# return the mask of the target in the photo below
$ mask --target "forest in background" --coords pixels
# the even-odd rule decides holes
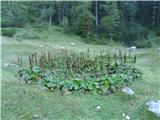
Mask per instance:
[[[47,27],[49,32],[51,31],[51,27],[57,25],[62,27],[64,33],[73,33],[89,39],[93,41],[96,40],[101,40],[101,38],[109,42],[113,40],[123,44],[130,45],[135,45],[138,47],[150,47],[155,44],[155,45],[160,44],[160,1],[147,1],[143,2],[139,1],[134,1],[130,2],[126,1],[70,1],[38,1],[40,2],[32,1],[23,1],[19,2],[7,1],[2,1],[1,12],[1,19],[2,35],[6,34],[5,28],[24,27],[28,26],[43,27]]]

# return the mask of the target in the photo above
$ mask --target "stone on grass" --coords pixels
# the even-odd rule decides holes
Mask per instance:
[[[125,117],[126,120],[130,120],[130,117],[124,113],[123,112],[122,116]]]
[[[136,46],[133,46],[129,48],[128,51],[130,52],[134,52],[136,50]]]
[[[102,106],[96,106],[95,110],[98,111],[100,111],[101,107]]]
[[[35,118],[39,118],[39,115],[38,114],[34,114],[33,117],[33,118],[37,119]]]
[[[128,87],[125,87],[121,90],[129,96],[133,96],[134,95],[134,91]]]
[[[152,112],[154,114],[159,118],[160,118],[160,100],[152,100],[146,103],[146,104],[148,107],[148,111]]]
[[[70,44],[73,46],[76,44],[72,42]]]
[[[125,117],[125,113],[123,113],[122,116]]]
[[[126,116],[126,120],[130,120],[130,118],[127,114]]]
[[[8,66],[13,67],[20,67],[16,64],[11,64]]]
[[[68,95],[72,94],[72,92],[67,90],[68,89],[62,91],[62,95]]]
[[[2,67],[7,68],[7,67],[14,68],[20,67],[16,64],[10,63],[4,63],[2,66]]]
[[[5,63],[1,66],[6,67],[7,67],[11,64],[9,63]]]

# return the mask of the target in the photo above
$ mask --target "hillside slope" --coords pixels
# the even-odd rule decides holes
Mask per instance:
[[[125,113],[131,117],[131,120],[158,120],[154,115],[148,112],[144,104],[149,100],[154,99],[160,99],[160,56],[152,49],[137,49],[138,58],[137,67],[142,71],[143,75],[143,79],[135,81],[135,82],[131,87],[136,93],[136,98],[129,98],[120,92],[106,96],[95,95],[79,93],[75,93],[68,95],[64,96],[58,91],[51,92],[45,89],[34,86],[27,85],[17,80],[15,74],[17,69],[11,68],[2,68],[2,119],[5,120],[33,120],[33,117],[36,113],[39,117],[38,120],[72,120],[106,120],[122,120],[126,119],[121,114]],[[49,36],[46,40],[42,39],[42,38],[38,40],[34,39],[26,39],[14,37],[15,38],[2,37],[2,63],[15,62],[18,56],[22,56],[27,62],[27,55],[35,51],[39,53],[45,49],[55,52],[62,47],[69,49],[85,50],[85,49],[89,48],[93,50],[107,49],[113,51],[118,48],[127,49],[116,45],[96,45],[86,44],[80,37],[76,36],[63,34],[62,32],[54,32],[49,35],[44,31],[38,35],[41,36]],[[101,106],[100,112],[96,112],[95,109],[96,106]],[[74,42],[76,44],[71,46],[70,42]],[[20,34],[25,31],[19,31],[19,35]]]

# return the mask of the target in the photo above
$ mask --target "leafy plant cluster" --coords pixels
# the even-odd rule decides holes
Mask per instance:
[[[16,31],[16,29],[12,28],[4,28],[0,30],[2,31],[1,32],[2,36],[13,37],[15,35]]]
[[[42,29],[38,27],[36,28],[37,27],[33,28],[32,29],[29,25],[27,26],[26,27],[26,28],[22,30],[21,30],[15,34],[15,37],[19,39],[27,39],[29,40],[36,39],[34,40],[39,39],[41,38],[40,34],[41,35],[40,31],[41,32],[40,30]]]
[[[82,52],[66,50],[62,49],[64,50],[59,51],[59,53],[53,56],[50,52],[46,53],[44,53],[38,58],[36,53],[32,54],[29,58],[29,68],[20,69],[18,72],[19,77],[27,83],[40,83],[46,87],[51,90],[54,89],[59,89],[63,91],[77,91],[102,93],[106,91],[114,92],[118,89],[122,87],[124,85],[128,85],[132,83],[132,81],[140,77],[140,73],[135,66],[136,60],[136,56],[132,56],[130,55],[124,54],[119,50],[118,54],[116,53],[112,55],[106,51],[102,51],[98,54],[89,50],[86,52]],[[19,57],[18,61],[22,64],[22,60]]]

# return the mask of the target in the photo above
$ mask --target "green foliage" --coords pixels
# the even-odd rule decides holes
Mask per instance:
[[[80,18],[80,23],[81,33],[83,36],[87,36],[91,30],[91,29],[93,25],[94,17],[91,12],[87,11],[84,12],[83,10],[84,13],[81,14],[79,20]]]
[[[110,33],[114,33],[116,32],[118,27],[119,27],[120,21],[120,17],[117,4],[115,3],[117,2],[105,2],[104,4],[100,4],[100,8],[104,11],[104,15],[102,16],[105,16],[101,18],[100,23],[100,29],[102,33],[103,31],[106,35],[110,35]]]
[[[89,11],[90,6],[90,2],[79,2],[79,5],[73,6],[71,9],[71,14],[72,18],[70,19],[71,21],[70,20],[71,25],[70,27],[71,31],[72,31],[77,34],[79,34],[83,36],[87,36],[89,33],[90,32],[92,31],[94,23],[93,23],[95,19],[95,18],[90,10]]]
[[[118,34],[120,35],[118,35],[120,40],[125,42],[126,44],[131,45],[137,45],[137,43],[142,42],[147,38],[148,31],[146,30],[148,29],[146,29],[140,25],[138,24],[132,24],[134,25],[130,25],[127,29],[127,27],[122,26],[121,31],[123,31]]]
[[[22,39],[40,39],[40,35],[38,33],[31,29],[27,29],[29,30],[25,30],[20,32],[15,35],[15,37]],[[39,28],[39,30],[40,30],[40,29]]]
[[[64,34],[65,33],[69,31],[68,18],[66,17],[64,17],[61,25],[63,29]]]
[[[16,29],[12,28],[2,28],[1,31],[2,36],[13,37],[15,35],[16,31]]]
[[[146,41],[148,44],[147,43],[148,47],[155,46],[159,46],[160,44],[160,36],[159,38],[158,34],[154,33],[156,32],[150,31],[147,36],[147,40]]]
[[[102,18],[101,21],[101,30],[106,32],[108,34],[114,32],[115,30],[118,26],[118,24],[112,20],[112,17],[108,16],[106,16]]]
[[[28,18],[28,8],[26,3],[24,2],[16,2],[10,1],[12,2],[3,1],[2,4],[3,4],[2,7],[2,21],[1,23],[2,27],[21,27],[25,25],[26,22],[27,24]]]
[[[100,53],[96,55],[92,55],[93,53],[89,50],[86,52],[81,52],[62,50],[56,55],[52,56],[50,52],[42,54],[40,58],[38,60],[36,53],[29,56],[29,68],[20,70],[18,74],[22,79],[30,81],[33,83],[41,82],[43,85],[50,89],[59,89],[63,91],[73,91],[96,92],[101,93],[106,90],[114,92],[118,89],[122,87],[123,85],[127,85],[131,84],[133,80],[140,78],[141,74],[134,65],[135,65],[135,60],[131,56],[123,55],[120,50],[118,55],[110,55],[109,52],[105,53],[101,51]]]

